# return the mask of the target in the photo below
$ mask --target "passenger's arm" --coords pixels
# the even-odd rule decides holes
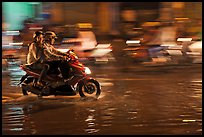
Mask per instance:
[[[32,43],[29,47],[29,53],[33,55],[34,59],[37,60],[37,49],[35,45],[33,44]]]

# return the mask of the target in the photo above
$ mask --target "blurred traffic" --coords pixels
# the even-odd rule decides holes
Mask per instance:
[[[202,63],[202,6],[199,5],[199,2],[195,4],[192,2],[187,3],[183,2],[172,2],[168,5],[161,2],[149,3],[142,7],[141,6],[142,2],[135,2],[131,3],[125,2],[114,2],[110,3],[102,2],[88,2],[87,4],[93,9],[85,7],[83,8],[80,7],[86,3],[66,3],[60,2],[59,3],[35,2],[16,3],[20,7],[28,7],[32,10],[33,14],[29,13],[25,8],[25,12],[16,11],[18,19],[11,20],[12,15],[8,10],[14,3],[7,2],[3,2],[3,17],[2,28],[2,71],[7,74],[9,65],[17,64],[17,65],[25,63],[28,50],[28,44],[32,42],[32,36],[35,31],[40,30],[44,32],[50,30],[55,32],[58,38],[54,45],[56,49],[65,52],[69,49],[73,49],[81,62],[92,65],[103,64],[116,64],[122,60],[125,60],[132,64],[137,65],[151,64],[155,65],[160,64],[164,65],[169,64],[198,63]],[[181,11],[193,5],[195,10],[189,8],[188,15]],[[75,9],[72,9],[74,14],[72,15],[71,9],[65,8],[75,4]],[[62,15],[64,13],[69,13],[69,19],[65,19]],[[82,15],[85,15],[79,17],[82,13],[88,11]],[[101,12],[105,9],[105,13]],[[63,9],[59,7],[65,7]]]

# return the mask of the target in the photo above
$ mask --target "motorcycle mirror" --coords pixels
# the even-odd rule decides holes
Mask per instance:
[[[67,52],[69,55],[70,51],[73,52],[75,51],[73,49],[69,49]]]

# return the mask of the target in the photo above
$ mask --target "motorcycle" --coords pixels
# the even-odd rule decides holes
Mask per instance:
[[[101,92],[101,88],[99,82],[90,76],[88,75],[91,74],[91,70],[78,61],[78,57],[76,55],[73,51],[74,50],[68,50],[67,53],[69,60],[65,60],[64,62],[69,67],[65,69],[69,69],[68,72],[67,77],[69,78],[65,79],[60,77],[60,72],[54,71],[55,72],[52,71],[47,73],[46,77],[43,78],[42,81],[43,86],[41,86],[37,85],[37,81],[39,77],[41,71],[37,70],[32,70],[29,65],[20,65],[21,69],[27,73],[21,78],[19,85],[21,85],[23,95],[27,95],[30,93],[29,92],[37,95],[43,97],[41,96],[60,95],[76,95],[78,94],[78,92],[81,97],[93,97],[98,98]]]

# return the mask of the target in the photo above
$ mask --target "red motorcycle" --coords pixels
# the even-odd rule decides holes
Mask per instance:
[[[21,79],[19,85],[21,85],[22,89],[23,95],[27,95],[30,93],[28,92],[35,94],[39,96],[60,95],[76,95],[78,94],[78,92],[81,97],[86,97],[90,96],[98,98],[101,92],[101,88],[99,82],[93,78],[87,75],[91,74],[91,70],[78,61],[78,57],[76,55],[73,51],[74,50],[68,50],[67,54],[69,59],[64,61],[68,67],[65,69],[68,69],[67,78],[65,79],[61,77],[60,76],[60,72],[56,69],[50,69],[46,76],[42,80],[42,82],[43,86],[38,86],[37,83],[41,70],[32,70],[29,65],[20,65],[21,69],[25,71],[26,73]]]

